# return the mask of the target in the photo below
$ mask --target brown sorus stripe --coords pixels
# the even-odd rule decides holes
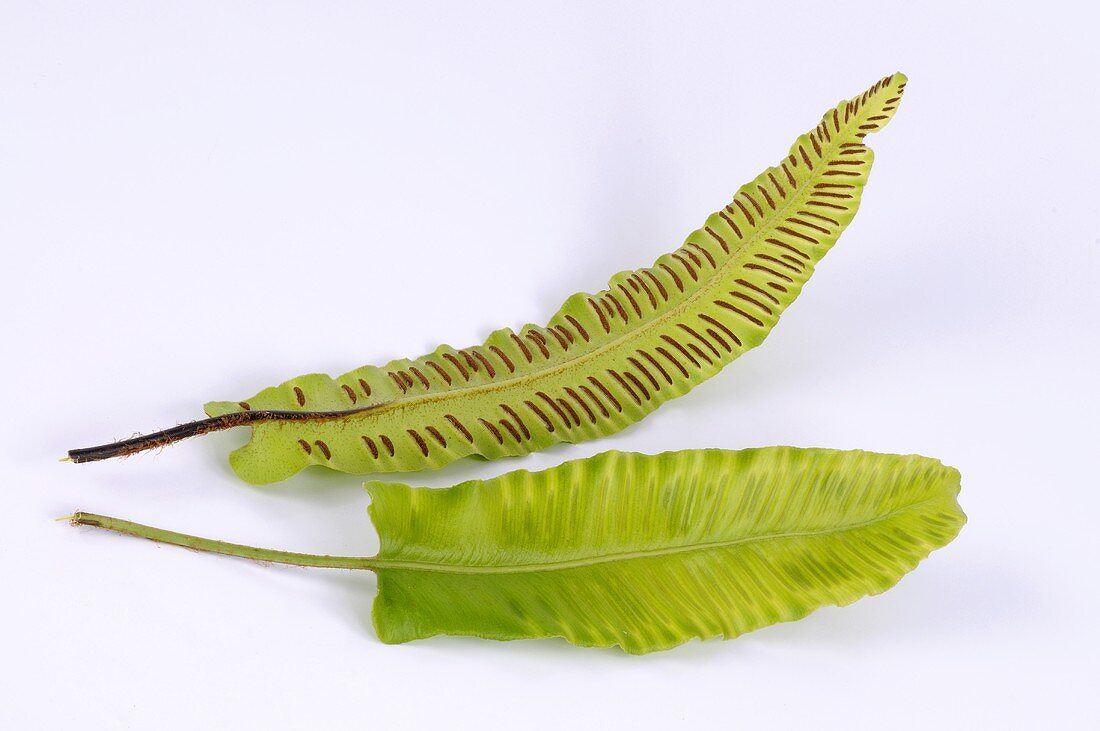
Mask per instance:
[[[473,443],[474,440],[472,435],[459,419],[453,415],[448,414],[444,417],[466,438],[468,442]]]

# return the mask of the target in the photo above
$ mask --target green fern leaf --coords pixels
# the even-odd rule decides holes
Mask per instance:
[[[379,574],[373,621],[383,642],[396,643],[443,634],[502,639],[561,637],[581,646],[618,646],[634,654],[670,648],[693,638],[733,637],[773,623],[799,619],[822,605],[843,605],[889,588],[932,551],[952,541],[966,520],[957,502],[960,474],[936,460],[914,456],[775,447],[742,451],[696,450],[651,456],[611,452],[535,473],[518,470],[490,480],[466,482],[448,489],[413,488],[402,484],[370,482],[371,516],[381,538],[381,551],[373,558],[345,558],[266,551],[158,531],[112,519],[78,514],[73,520],[199,549],[299,565],[371,569]]]
[[[572,295],[546,326],[495,331],[484,344],[458,350],[444,345],[425,357],[360,368],[335,378],[320,373],[295,378],[240,402],[212,402],[205,407],[211,419],[146,437],[69,453],[76,462],[124,454],[198,433],[240,425],[252,426],[252,440],[231,455],[231,464],[240,477],[255,484],[281,480],[312,464],[355,473],[419,470],[438,467],[471,454],[494,458],[528,453],[559,442],[577,442],[609,435],[639,420],[665,402],[685,393],[763,340],[855,214],[874,158],[863,137],[886,124],[899,104],[907,79],[896,73],[826,113],[818,126],[796,140],[785,158],[744,186],[675,252],[659,258],[650,268],[616,274],[604,292]]]
[[[957,504],[959,473],[931,459],[852,452],[772,448],[737,452],[702,450],[651,456],[611,452],[537,473],[517,471],[488,481],[464,483],[444,492],[373,481],[371,514],[380,535],[379,593],[374,610],[375,627],[384,642],[401,642],[439,634],[470,635],[495,639],[562,637],[580,646],[620,646],[632,654],[670,648],[692,638],[733,637],[769,624],[801,618],[823,604],[843,605],[890,588],[932,550],[952,540],[966,519]]]

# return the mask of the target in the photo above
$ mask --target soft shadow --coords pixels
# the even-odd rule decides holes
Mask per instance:
[[[1042,598],[1029,590],[1027,581],[1008,565],[988,561],[968,562],[966,556],[953,556],[936,564],[935,571],[920,571],[921,567],[902,579],[896,586],[877,596],[863,598],[845,607],[823,607],[804,619],[771,626],[754,633],[756,640],[774,644],[833,649],[936,640],[945,643],[998,631],[1002,626],[1018,624]]]
[[[467,657],[477,654],[502,658],[530,659],[541,662],[582,657],[586,663],[594,662],[616,667],[626,667],[643,662],[648,664],[659,663],[666,666],[693,665],[724,657],[731,653],[742,652],[734,644],[717,640],[702,642],[696,639],[669,650],[642,655],[630,654],[617,647],[578,647],[561,638],[524,639],[503,641],[482,639],[477,637],[441,635],[404,644],[401,651],[424,653],[428,655],[453,655],[457,653]],[[368,614],[365,625],[373,630]]]
[[[340,597],[341,605],[340,614],[348,618],[366,638],[373,642],[380,644],[372,624],[371,613],[374,599],[377,593],[377,579],[373,572],[352,570],[318,570],[319,580],[331,587],[335,595]]]

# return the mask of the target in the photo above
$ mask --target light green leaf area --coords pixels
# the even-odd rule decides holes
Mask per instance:
[[[822,605],[843,605],[889,588],[933,550],[951,542],[966,520],[956,500],[961,480],[957,471],[927,457],[775,447],[740,451],[698,450],[652,455],[610,452],[536,473],[517,471],[486,481],[472,481],[441,490],[370,481],[371,516],[381,538],[381,551],[372,562],[380,587],[373,611],[376,630],[385,642],[396,643],[443,634],[499,639],[560,637],[581,646],[619,646],[633,654],[671,648],[693,638],[730,638],[773,623],[799,619]]]
[[[246,410],[301,413],[252,422],[252,439],[230,457],[238,476],[255,484],[281,480],[312,464],[355,473],[419,470],[438,467],[471,454],[494,458],[528,453],[561,442],[577,442],[609,435],[633,424],[665,402],[690,390],[763,340],[856,213],[874,158],[863,139],[890,121],[907,83],[903,74],[893,74],[825,113],[819,125],[796,139],[785,158],[745,185],[679,248],[647,268],[616,274],[601,293],[572,295],[546,325],[497,330],[481,345],[458,350],[444,345],[425,357],[360,368],[335,378],[320,373],[299,377],[240,401],[207,403],[210,417]]]

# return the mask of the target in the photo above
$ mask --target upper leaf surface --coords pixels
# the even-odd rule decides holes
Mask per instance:
[[[930,458],[775,447],[744,451],[696,450],[652,456],[611,452],[537,473],[515,471],[491,480],[466,482],[444,491],[371,481],[371,515],[381,538],[374,620],[379,636],[386,642],[400,642],[442,634],[473,635],[495,639],[562,637],[579,646],[620,646],[633,654],[665,649],[695,638],[732,637],[772,623],[797,619],[824,604],[842,605],[889,588],[932,550],[950,542],[966,520],[957,503],[959,473]]]
[[[786,157],[740,189],[729,204],[709,217],[676,252],[660,257],[650,268],[616,274],[602,293],[572,295],[547,325],[495,331],[484,344],[458,350],[443,345],[427,357],[359,368],[335,379],[318,373],[293,379],[241,402],[213,402],[205,407],[211,416],[244,409],[311,412],[315,419],[255,423],[251,441],[232,455],[231,463],[241,477],[256,484],[281,480],[311,463],[358,473],[430,469],[474,453],[490,458],[528,453],[561,441],[574,442],[605,436],[634,423],[666,401],[684,393],[763,340],[855,214],[874,158],[863,138],[887,123],[897,108],[907,80],[896,73],[827,112],[815,128],[795,141]]]

